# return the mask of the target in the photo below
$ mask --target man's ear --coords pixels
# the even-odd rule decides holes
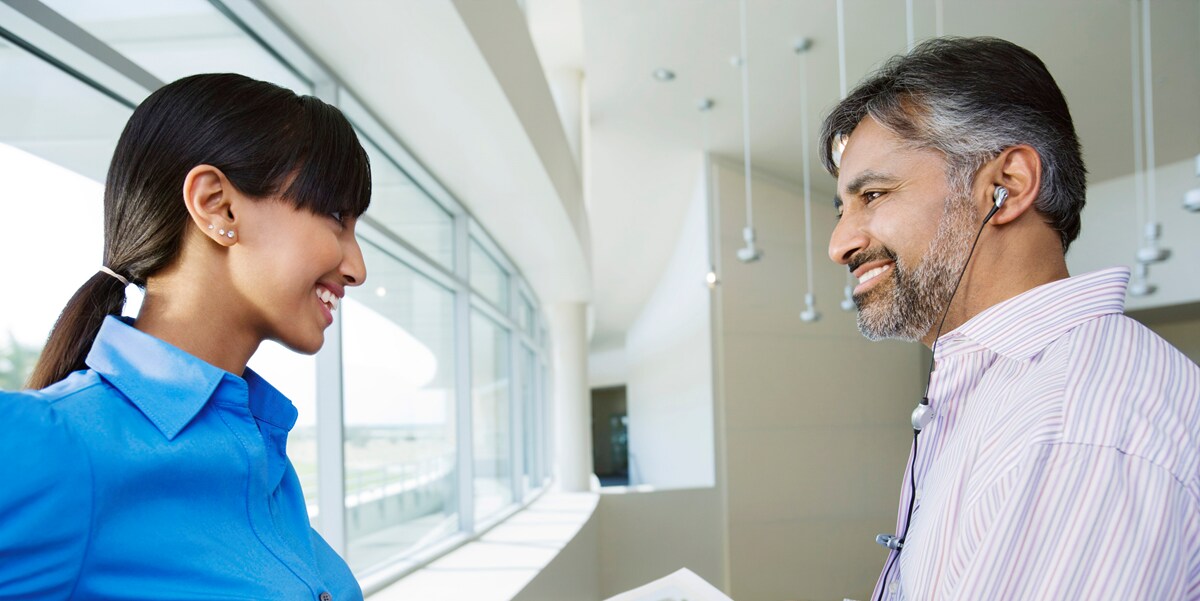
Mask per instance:
[[[185,177],[182,191],[185,204],[195,226],[206,236],[223,246],[231,246],[237,242],[236,228],[238,224],[234,209],[236,190],[222,172],[216,167],[201,164],[192,168]]]
[[[982,171],[987,177],[977,179],[988,187],[980,193],[986,195],[990,203],[996,186],[1003,186],[1008,192],[1008,197],[993,217],[991,223],[999,225],[1011,223],[1032,209],[1039,195],[1041,179],[1041,166],[1040,157],[1035,149],[1028,145],[1017,145],[1006,149],[986,165]]]

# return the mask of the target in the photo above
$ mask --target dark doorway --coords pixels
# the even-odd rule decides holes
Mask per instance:
[[[626,386],[592,389],[592,430],[594,471],[603,486],[623,486],[629,484],[628,431],[627,427],[628,421],[626,403]]]

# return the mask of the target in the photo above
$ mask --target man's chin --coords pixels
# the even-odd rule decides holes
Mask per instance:
[[[876,295],[868,294],[861,297],[854,297],[855,303],[858,308],[857,325],[860,332],[863,336],[872,341],[889,340],[897,340],[912,342],[920,340],[923,333],[916,331],[920,329],[907,323],[898,313],[896,304],[893,299],[881,298],[871,298]]]

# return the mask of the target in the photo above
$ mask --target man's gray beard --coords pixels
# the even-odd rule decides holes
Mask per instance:
[[[969,253],[975,219],[969,195],[956,195],[947,199],[942,219],[928,249],[914,269],[909,269],[888,248],[883,251],[895,260],[890,271],[880,277],[891,277],[892,282],[881,282],[865,294],[855,295],[854,300],[859,310],[857,322],[860,332],[870,340],[894,339],[917,341],[929,333],[950,302],[959,274]]]

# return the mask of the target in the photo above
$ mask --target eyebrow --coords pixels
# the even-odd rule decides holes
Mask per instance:
[[[846,187],[846,191],[849,195],[854,196],[858,195],[868,185],[881,183],[886,184],[894,184],[900,181],[897,177],[877,171],[868,170],[860,174],[848,183]],[[835,194],[834,199],[834,208],[839,209],[843,203],[840,194]]]

